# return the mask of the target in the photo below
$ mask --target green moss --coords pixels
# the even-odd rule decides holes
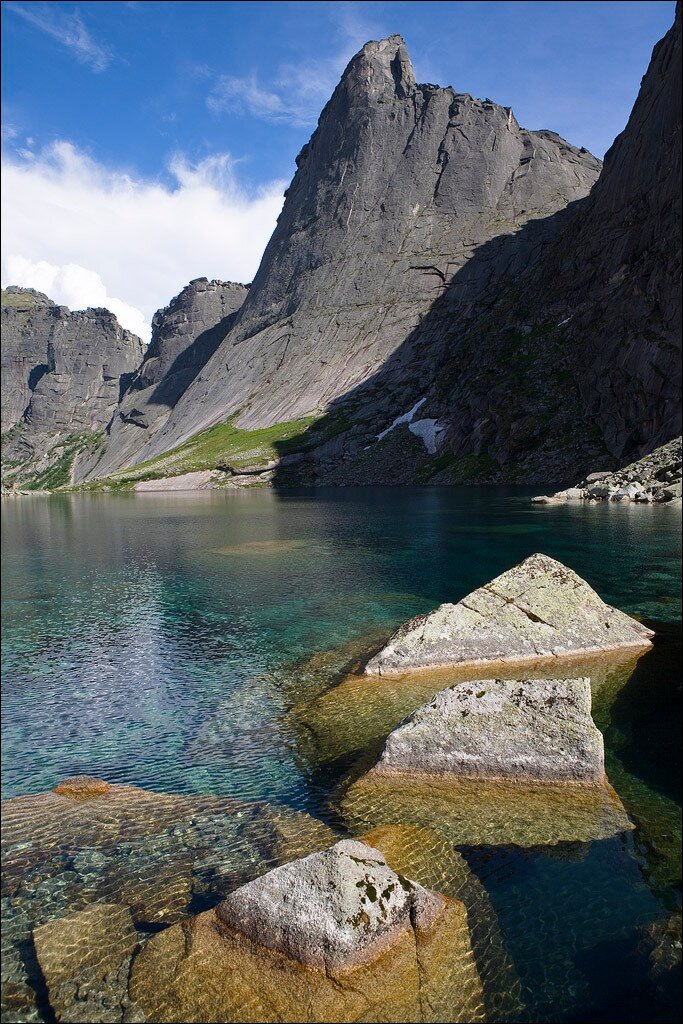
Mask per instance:
[[[0,299],[0,305],[7,307],[31,308],[37,305],[36,297],[27,292],[11,293],[2,288]]]
[[[108,485],[116,481],[135,481],[158,478],[192,472],[215,469],[222,465],[229,465],[236,469],[250,465],[264,465],[284,455],[307,450],[311,445],[309,430],[318,419],[314,416],[276,424],[269,427],[252,430],[242,429],[234,426],[234,416],[226,422],[215,425],[195,435],[180,445],[163,454],[126,469],[101,482]]]
[[[452,451],[445,451],[439,455],[429,459],[419,467],[414,476],[414,482],[418,484],[425,484],[435,476],[455,463],[455,457]]]
[[[10,487],[15,481],[19,488],[31,491],[44,490],[53,490],[70,486],[74,461],[77,455],[89,449],[97,450],[103,447],[104,441],[104,432],[85,432],[69,435],[60,441],[46,455],[50,461],[46,468],[36,472],[32,462],[13,461],[3,460],[3,485]],[[17,427],[2,437],[6,440]]]
[[[24,484],[24,489],[31,491],[36,490],[51,490],[68,485],[71,481],[71,474],[75,453],[71,451],[65,451],[52,466],[28,479]]]

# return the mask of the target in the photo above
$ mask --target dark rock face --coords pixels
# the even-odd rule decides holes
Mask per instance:
[[[499,276],[497,297],[468,320],[458,298],[469,278],[479,281],[488,247],[484,245],[434,304],[416,332],[365,385],[332,405],[331,420],[348,424],[348,430],[316,449],[300,478],[325,483],[444,483],[516,481],[571,482],[596,469],[612,470],[649,451],[681,432],[680,250],[680,5],[673,28],[656,47],[629,123],[608,154],[600,180],[588,198],[575,205],[568,219],[559,214],[545,221],[548,236],[556,226],[555,235],[531,268],[516,264],[518,275]],[[422,403],[406,423],[381,436],[397,417],[412,411],[418,399]],[[279,483],[291,482],[291,475],[281,472]],[[518,238],[536,226],[533,222],[520,230]]]
[[[192,281],[164,308],[157,311],[152,322],[152,338],[144,359],[121,401],[110,426],[107,448],[97,463],[97,476],[133,461],[136,454],[164,424],[175,405],[220,344],[232,326],[236,314],[249,292],[244,285],[201,278]],[[84,476],[91,468],[85,460],[78,468],[78,475]]]
[[[571,317],[567,329],[573,364],[579,374],[581,395],[602,432],[609,451],[623,462],[623,456],[644,454],[681,432],[681,193],[681,8],[679,3],[673,27],[656,46],[627,126],[605,156],[604,170],[585,207],[547,255],[536,276],[534,298],[548,298]]]
[[[53,327],[59,307],[44,295],[31,289],[22,289],[11,287],[2,291],[1,406],[2,433],[21,420],[30,402],[34,390],[41,376],[49,370],[48,351]]]
[[[586,196],[598,175],[601,162],[550,133],[521,130],[509,109],[437,86],[417,84],[401,37],[368,43],[351,62],[320,119],[317,130],[297,159],[298,168],[277,225],[249,294],[228,336],[177,404],[163,429],[136,457],[136,461],[160,453],[198,431],[240,410],[238,427],[260,427],[315,412],[367,381],[392,357],[404,366],[419,345],[412,339],[437,299],[447,291],[452,315],[469,321],[498,297],[501,287],[527,268],[556,230],[567,205]],[[411,394],[414,388],[403,371],[396,371],[397,390]],[[377,432],[385,425],[380,410],[376,410]]]

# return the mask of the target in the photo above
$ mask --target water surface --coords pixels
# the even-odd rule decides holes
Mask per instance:
[[[302,710],[336,702],[332,688],[347,664],[367,652],[405,618],[457,599],[537,550],[570,564],[610,603],[657,626],[658,645],[593,708],[597,724],[604,731],[610,779],[639,828],[633,834],[576,848],[475,847],[461,851],[488,891],[522,986],[526,1020],[676,1019],[670,990],[649,977],[641,930],[677,908],[679,897],[680,726],[677,711],[677,665],[680,660],[680,513],[673,509],[607,505],[532,506],[522,488],[384,488],[274,493],[269,491],[37,497],[3,501],[2,545],[3,798],[42,792],[67,775],[88,774],[161,791],[271,801],[322,818],[343,830],[334,793],[363,751],[350,742],[331,758],[302,731]],[[627,960],[632,966],[629,985],[617,965]]]

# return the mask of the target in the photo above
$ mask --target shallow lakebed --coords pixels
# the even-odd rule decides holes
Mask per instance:
[[[10,948],[4,983],[13,1003],[4,1020],[52,1020],[43,992],[30,1004],[21,984],[40,988],[27,946],[29,928],[93,901],[132,903],[130,871],[148,887],[135,922],[143,936],[189,912],[205,909],[242,880],[337,836],[398,822],[420,831],[436,886],[455,847],[467,865],[495,943],[504,971],[480,965],[489,1019],[529,1021],[676,1020],[676,986],[659,966],[669,917],[680,905],[680,510],[609,504],[533,506],[533,489],[484,487],[38,496],[3,501],[2,551],[3,799],[43,793],[64,777],[85,774],[188,799],[158,817],[152,809],[104,845],[83,823],[56,825],[29,802],[11,803],[5,853],[10,881],[3,912]],[[450,682],[442,673],[409,682],[356,676],[363,660],[402,620],[462,596],[537,550],[571,565],[607,601],[657,629],[656,646],[640,658],[601,661],[581,670],[592,678],[594,720],[605,736],[607,774],[636,828],[613,837],[547,842],[512,819],[493,844],[473,826],[468,842],[438,831],[440,813],[412,794],[387,815],[387,803],[348,806],[347,788],[400,719]],[[180,857],[187,882],[168,867]],[[32,817],[41,824],[28,851]],[[231,813],[234,829],[226,830],[219,815]]]

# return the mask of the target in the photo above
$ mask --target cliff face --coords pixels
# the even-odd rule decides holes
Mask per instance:
[[[368,43],[350,63],[298,161],[281,215],[252,287],[196,280],[155,317],[153,343],[111,419],[103,449],[79,455],[73,473],[77,480],[145,473],[163,476],[177,464],[164,455],[181,444],[183,472],[230,464],[234,454],[258,452],[249,470],[273,472],[273,454],[283,455],[275,484],[570,482],[595,469],[609,470],[680,434],[680,22],[680,5],[675,24],[655,50],[629,122],[602,164],[551,132],[521,129],[510,109],[445,88],[417,84],[401,37]],[[33,388],[24,369],[12,400],[16,408],[31,391],[29,422],[41,417],[40,397],[50,373]]]
[[[499,275],[496,299],[478,308],[469,319],[460,299],[465,283],[480,281],[479,251],[431,308],[416,332],[370,381],[334,404],[331,415],[351,425],[345,433],[318,447],[299,468],[299,478],[325,483],[418,482],[572,481],[591,470],[617,467],[681,433],[680,157],[681,111],[681,5],[672,28],[656,47],[628,125],[607,154],[603,174],[587,199],[575,205],[568,219],[549,218],[545,227],[558,229],[532,266],[516,265],[520,275]],[[413,381],[411,394],[401,389],[404,381]],[[387,403],[388,393],[401,399]]]
[[[34,389],[42,375],[48,371],[48,349],[55,320],[59,308],[41,293],[28,289],[10,288],[2,291],[1,314],[2,320],[1,369],[1,428],[3,433],[20,420],[28,406]]]
[[[535,299],[548,298],[571,317],[566,331],[583,398],[601,430],[610,452],[620,459],[649,451],[681,431],[681,8],[678,4],[674,26],[656,46],[627,126],[605,156],[604,170],[584,209],[543,261],[534,284]]]
[[[95,469],[99,477],[135,459],[136,453],[143,448],[164,424],[175,405],[217,348],[234,323],[236,313],[249,292],[244,285],[201,278],[191,282],[164,308],[157,311],[152,322],[152,338],[143,362],[138,368],[109,425],[105,450],[97,454],[97,459],[80,459],[76,467],[76,478],[81,479]]]
[[[52,448],[65,438],[103,430],[117,406],[123,389],[142,358],[144,347],[141,340],[121,327],[113,314],[105,309],[89,309],[82,312],[71,312],[36,291],[11,287],[2,291],[2,408],[3,442],[3,464],[15,466],[24,462],[31,471],[46,460],[48,447]]]
[[[236,414],[239,428],[262,427],[324,410],[333,401],[362,384],[411,339],[435,301],[447,291],[453,314],[468,322],[497,297],[501,287],[527,268],[555,232],[567,205],[586,196],[601,170],[599,161],[550,133],[521,130],[509,109],[446,89],[417,84],[402,40],[397,36],[369,44],[353,59],[323,113],[316,132],[297,160],[298,168],[275,231],[246,300],[225,340],[178,402],[164,427],[135,455],[135,462],[158,454],[208,426]],[[408,394],[412,385],[403,380],[401,390]]]

